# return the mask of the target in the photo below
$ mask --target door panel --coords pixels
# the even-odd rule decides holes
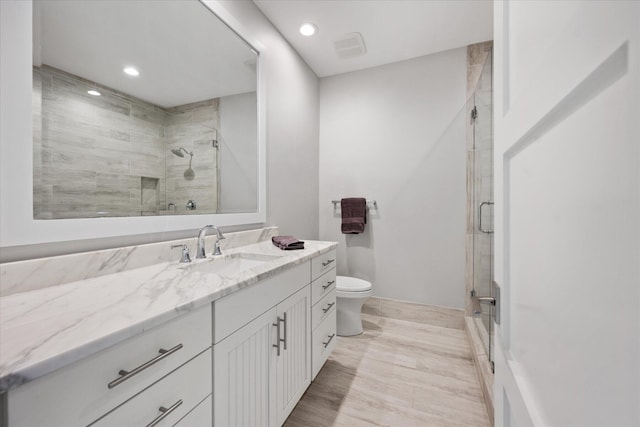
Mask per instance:
[[[640,2],[572,2],[495,2],[496,104],[495,130],[496,142],[496,279],[502,287],[501,324],[497,329],[496,345],[495,412],[497,426],[522,425],[561,426],[640,426],[640,372],[636,363],[640,360],[640,136],[638,131],[640,79],[638,69]],[[558,3],[557,24],[536,32],[551,22],[538,19],[553,13]],[[530,57],[522,52],[528,45]]]

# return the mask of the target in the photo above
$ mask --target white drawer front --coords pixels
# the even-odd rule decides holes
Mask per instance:
[[[211,345],[211,305],[202,308],[159,326],[62,369],[12,390],[8,395],[9,425],[13,427],[46,425],[53,426],[85,425],[103,415],[189,360]],[[109,384],[120,377],[120,370],[131,371],[161,355],[160,350],[176,349],[179,345],[183,346],[118,385],[108,389]],[[48,404],[33,406],[38,401]]]
[[[315,304],[321,299],[332,291],[336,286],[336,270],[337,269],[333,268],[320,277],[316,279],[312,282],[312,304]]]
[[[213,405],[212,400],[212,395],[209,395],[195,408],[177,423],[173,426],[186,427],[200,427],[198,426],[208,427],[213,425],[212,421]]]
[[[338,338],[336,332],[336,316],[328,316],[316,329],[312,335],[312,381],[316,377],[318,373],[335,347]]]
[[[331,269],[335,268],[337,259],[336,256],[336,251],[335,249],[328,252],[320,255],[312,259],[312,280],[317,278]]]
[[[172,426],[194,408],[207,396],[211,395],[212,385],[212,368],[211,349],[208,350],[133,398],[104,417],[91,424],[92,427],[123,426],[145,426],[162,416],[162,420],[155,425],[159,427]],[[209,416],[209,425],[211,422],[211,416]],[[161,407],[166,410],[162,412]]]
[[[330,316],[336,316],[336,296],[335,285],[328,292],[320,301],[313,306],[312,311],[312,330],[316,329],[324,319]]]

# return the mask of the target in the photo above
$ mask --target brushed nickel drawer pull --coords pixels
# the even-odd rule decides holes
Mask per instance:
[[[330,343],[335,336],[336,335],[335,333],[328,336],[328,338],[329,338],[327,342],[323,342],[324,348],[326,348]]]
[[[283,342],[284,344],[284,348],[286,351],[286,313],[285,311],[283,318],[277,317],[277,322],[272,324],[274,327],[275,325],[277,329],[277,333],[276,344],[272,344],[272,348],[273,347],[277,348],[277,356],[280,356],[281,351],[280,347],[280,343]],[[284,331],[285,339],[281,338],[281,332],[280,323],[283,322],[284,324]]]
[[[183,403],[182,398],[168,408],[162,406],[158,409],[161,413],[161,414],[149,423],[146,427],[153,427],[157,425],[159,423],[172,412],[176,409]]]
[[[284,312],[283,316],[284,330],[283,328],[284,339],[282,340],[283,342],[283,346],[284,350],[287,350],[287,312]]]
[[[335,261],[335,259],[330,259],[325,262],[322,262],[322,266],[325,267],[329,265]]]
[[[326,313],[335,305],[335,302],[329,303],[327,307],[322,309],[323,312]]]
[[[323,290],[325,290],[329,287],[335,283],[335,280],[331,281],[328,281],[326,285],[322,285]]]
[[[182,344],[179,344],[168,350],[162,349],[159,350],[159,355],[130,371],[120,370],[118,374],[122,375],[108,384],[108,388],[111,389],[131,378],[146,369],[165,358],[179,350],[184,347]]]
[[[280,324],[281,320],[278,316],[277,319],[276,323],[271,324],[277,328],[276,344],[272,344],[272,348],[273,347],[277,349],[277,356],[280,356],[280,351],[281,353],[280,346],[280,342],[282,341],[280,337]]]

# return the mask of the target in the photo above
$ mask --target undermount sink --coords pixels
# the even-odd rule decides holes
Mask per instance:
[[[233,275],[245,270],[250,269],[281,258],[281,256],[275,255],[254,254],[240,253],[239,254],[223,255],[223,256],[200,261],[195,261],[189,265],[178,267],[181,269],[194,272],[214,274],[218,274],[228,276]]]

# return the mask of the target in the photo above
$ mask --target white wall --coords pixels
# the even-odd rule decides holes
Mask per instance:
[[[263,45],[266,57],[267,127],[267,225],[279,225],[283,233],[294,234],[302,238],[311,239],[318,237],[318,78],[251,1],[234,1],[221,2],[238,23]],[[21,188],[31,188],[31,39],[31,8],[28,2],[1,2],[4,19],[2,21],[2,59],[0,63],[0,82],[2,86],[2,96],[0,100],[1,131],[0,146],[0,203],[4,206],[15,206],[17,199],[26,199],[30,206],[32,195],[29,190],[16,191],[15,183],[20,183]],[[75,231],[79,240],[22,246],[5,245],[0,252],[0,261],[22,259],[188,237],[195,231],[171,231],[171,227],[165,225],[167,231],[140,235],[121,236],[84,240],[83,229],[88,237],[95,233],[95,227],[88,225],[88,221],[78,220]],[[22,224],[12,224],[15,216],[1,216],[0,223],[2,230],[16,229],[24,224],[24,218],[18,218]],[[127,222],[127,218],[117,219],[118,224]],[[244,229],[252,227],[242,226],[229,229]],[[164,217],[167,223],[171,223],[171,217]]]
[[[256,208],[258,195],[257,180],[257,157],[258,146],[256,142],[257,129],[256,122],[256,92],[241,94],[228,96],[220,98],[219,110],[220,118],[220,131],[217,136],[219,147],[220,188],[219,205],[220,212],[227,213],[252,211]]]
[[[320,79],[320,239],[338,241],[338,274],[363,278],[371,281],[377,296],[448,307],[463,308],[465,255],[464,245],[466,185],[465,129],[466,49],[462,48],[398,63],[326,78]],[[357,195],[378,201],[378,210],[371,210],[365,234],[357,235],[340,234],[340,211],[332,207],[331,200]]]
[[[318,239],[318,128],[318,105],[319,101],[318,78],[267,19],[251,0],[227,0],[222,2],[227,10],[266,47],[267,61],[267,225],[279,226],[282,234],[292,234],[302,239]]]

